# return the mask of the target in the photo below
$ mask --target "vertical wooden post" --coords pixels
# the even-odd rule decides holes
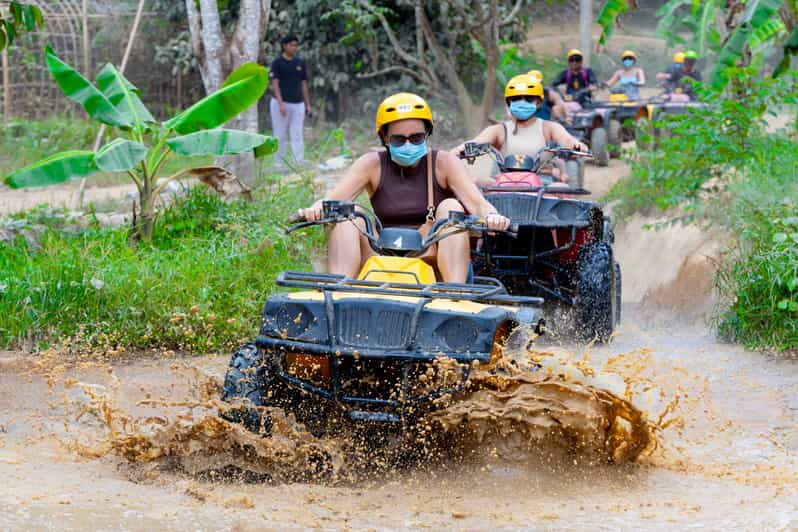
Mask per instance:
[[[87,78],[91,76],[91,70],[90,39],[88,21],[88,0],[83,0],[82,5],[82,24],[83,58],[84,74]]]
[[[4,124],[8,124],[11,112],[11,94],[10,79],[8,55],[7,49],[2,50],[2,68],[3,72],[2,76],[3,90],[3,116]]]
[[[580,28],[580,47],[583,54],[583,65],[588,68],[590,65],[592,42],[592,24],[593,20],[592,9],[592,0],[580,0],[580,14],[579,18]]]

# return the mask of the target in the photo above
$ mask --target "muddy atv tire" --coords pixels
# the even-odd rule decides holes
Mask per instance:
[[[615,287],[615,298],[616,302],[615,313],[615,326],[619,325],[621,321],[622,293],[622,284],[621,269],[620,264],[616,261],[614,264],[614,273],[615,277],[614,281]]]
[[[578,261],[577,270],[577,292],[575,302],[575,321],[577,335],[583,339],[589,341],[595,338],[600,342],[606,342],[611,339],[617,316],[617,296],[615,280],[616,269],[610,245],[606,243],[598,243],[587,246],[581,250]]]
[[[610,150],[609,155],[613,158],[618,158],[621,154],[621,144],[623,140],[622,135],[622,125],[617,119],[610,119],[608,126],[608,142],[610,145]]]
[[[271,430],[271,420],[259,411],[257,407],[268,406],[269,402],[263,394],[271,380],[267,374],[262,351],[254,344],[245,344],[237,349],[231,359],[223,385],[222,396],[223,401],[234,404],[234,408],[221,412],[221,417],[229,421],[242,424],[250,431],[269,434]]]
[[[583,164],[576,160],[568,160],[565,164],[566,173],[568,174],[568,183],[571,188],[583,188],[584,184],[584,175]]]
[[[593,129],[591,133],[590,146],[596,164],[600,166],[607,166],[609,163],[608,140],[607,131],[602,127],[598,127]]]

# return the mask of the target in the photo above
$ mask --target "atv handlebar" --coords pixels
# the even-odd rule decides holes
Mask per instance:
[[[480,143],[466,142],[459,158],[464,159],[469,163],[473,165],[475,158],[487,154],[491,154],[502,172],[508,169],[504,166],[505,158],[501,153],[489,143]],[[582,157],[593,158],[592,152],[584,152],[555,145],[555,146],[544,148],[543,151],[550,153],[557,157],[564,159],[572,159],[578,157]],[[535,167],[532,171],[537,171],[541,164],[539,154],[535,159]]]
[[[384,252],[374,228],[382,226],[377,219],[373,221],[366,213],[357,209],[355,202],[327,200],[323,202],[323,217],[316,221],[308,221],[302,216],[296,214],[289,217],[289,224],[293,221],[297,222],[286,229],[287,234],[305,227],[320,225],[335,224],[360,218],[365,222],[365,230],[356,225],[361,233],[366,237],[374,251],[378,253]],[[462,212],[453,211],[449,213],[448,218],[436,220],[433,224],[427,236],[422,242],[420,249],[410,251],[407,256],[421,256],[434,244],[450,236],[464,232],[479,233],[497,233],[506,234],[512,237],[516,237],[518,233],[518,224],[511,224],[507,230],[501,230],[489,228],[485,219],[480,217],[466,214]]]

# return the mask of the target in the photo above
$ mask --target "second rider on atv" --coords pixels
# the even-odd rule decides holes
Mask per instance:
[[[374,212],[384,227],[413,227],[426,235],[435,219],[448,218],[449,212],[468,210],[472,214],[483,217],[489,229],[505,230],[511,224],[483,196],[470,177],[461,161],[448,152],[430,149],[428,141],[433,129],[433,115],[426,101],[415,94],[399,93],[386,98],[377,109],[376,132],[386,150],[367,153],[355,161],[338,184],[324,199],[353,201],[365,190],[369,194]],[[328,272],[356,278],[363,264],[373,252],[367,240],[353,223],[339,223],[329,231],[328,248]],[[445,239],[433,246],[423,258],[436,264],[444,282],[466,283],[470,261],[469,234],[463,233]],[[323,200],[318,200],[310,207],[298,211],[307,221],[317,221],[323,217]]]
[[[636,66],[636,55],[633,51],[627,50],[622,53],[621,58],[623,67],[615,72],[605,84],[614,92],[619,92],[625,94],[630,101],[641,99],[639,87],[645,86],[646,81],[645,74],[642,68]]]
[[[561,124],[536,117],[536,112],[542,104],[544,95],[542,84],[539,78],[523,74],[510,79],[505,88],[505,101],[513,120],[487,127],[470,142],[489,144],[498,150],[506,157],[510,155],[520,158],[527,156],[534,158],[542,155],[544,150],[551,142],[581,151],[588,151],[587,146],[580,142],[567,132]],[[454,155],[459,156],[463,150],[464,143],[451,150]],[[557,177],[562,181],[568,182],[568,176],[558,170]],[[479,182],[483,185],[497,184],[491,179]]]

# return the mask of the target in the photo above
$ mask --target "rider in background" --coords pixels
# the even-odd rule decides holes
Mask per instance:
[[[566,95],[570,97],[581,105],[587,103],[592,97],[592,91],[597,89],[597,79],[593,70],[582,65],[583,55],[581,51],[577,49],[572,49],[567,53],[568,64],[568,68],[560,73],[553,81],[552,88],[564,84],[566,85]]]
[[[544,94],[543,102],[541,108],[536,112],[535,116],[549,121],[553,118],[559,120],[565,120],[567,113],[563,98],[559,93],[544,86],[543,90]],[[542,72],[538,70],[530,70],[527,74],[538,79],[542,84],[544,78]]]
[[[618,83],[617,88],[631,100],[640,100],[640,95],[639,87],[644,86],[646,82],[644,70],[636,66],[636,54],[632,51],[626,49],[621,55],[623,67],[615,72],[609,79],[606,84],[611,87]]]
[[[689,50],[683,53],[679,52],[674,55],[674,64],[670,66],[663,72],[657,73],[657,80],[662,83],[668,93],[675,92],[680,92],[689,95],[693,94],[693,88],[694,82],[701,82],[702,78],[700,73],[696,68],[696,64],[698,59],[698,55],[694,50]],[[684,80],[685,77],[692,78],[689,80]]]
[[[385,227],[413,227],[426,236],[435,220],[448,217],[449,212],[468,212],[483,217],[489,228],[503,230],[509,226],[510,221],[498,213],[476,187],[462,162],[448,152],[430,149],[428,140],[433,130],[433,116],[428,104],[420,96],[409,93],[398,93],[387,98],[379,105],[376,116],[376,132],[385,149],[367,153],[356,160],[325,199],[353,201],[364,191],[368,193],[374,213]],[[330,229],[328,239],[328,272],[354,278],[373,251],[355,223],[340,223]],[[445,282],[466,282],[470,260],[468,233],[448,237],[432,247],[422,258],[436,265]],[[322,218],[324,200],[318,200],[311,207],[299,210],[299,215],[311,222]]]
[[[507,84],[505,90],[505,101],[513,120],[488,126],[471,141],[475,143],[488,143],[501,152],[505,157],[509,155],[537,157],[551,142],[581,151],[588,151],[587,147],[569,134],[561,124],[536,117],[537,110],[542,106],[544,95],[542,83],[538,78],[526,74],[522,74],[511,79]],[[451,153],[459,156],[464,148],[464,143],[451,150]],[[485,185],[494,184],[492,180],[479,183]],[[567,181],[567,176],[563,174],[559,176],[562,181]]]

